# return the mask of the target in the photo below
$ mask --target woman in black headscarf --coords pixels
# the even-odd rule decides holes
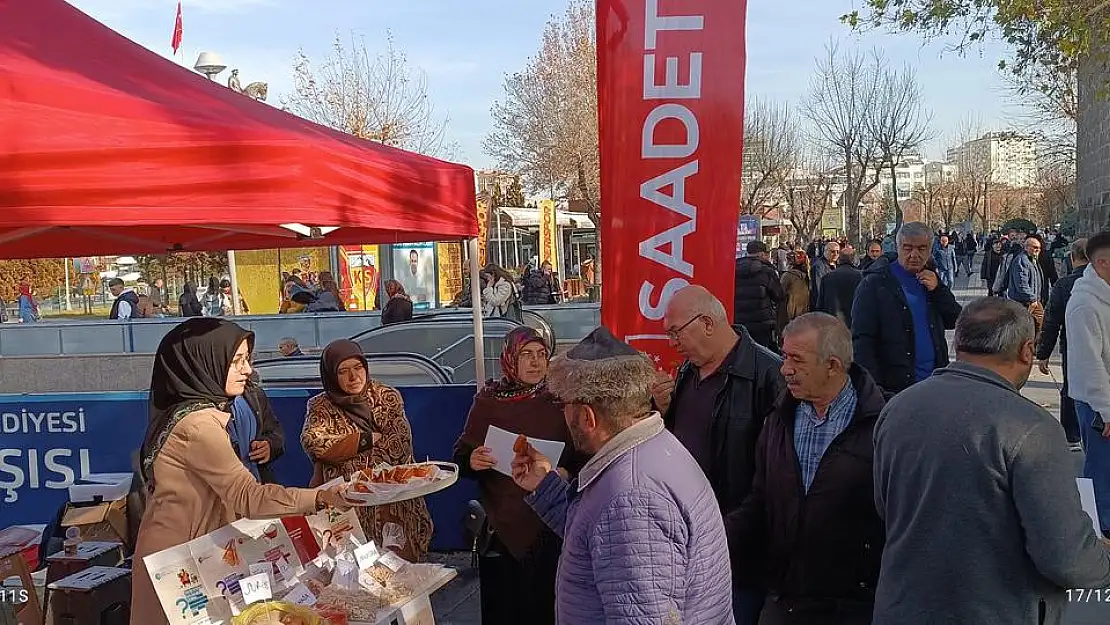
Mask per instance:
[[[159,625],[167,622],[142,559],[147,555],[187,542],[221,527],[241,517],[260,518],[312,513],[326,506],[342,504],[337,492],[260,484],[233,450],[234,437],[244,435],[229,413],[231,400],[244,393],[252,371],[249,359],[255,336],[233,323],[215,318],[192,318],[178,325],[163,338],[155,356],[149,399],[150,423],[140,451],[140,474],[148,499],[138,534],[134,560],[131,625]]]
[[[301,440],[302,446],[315,465],[314,484],[324,483],[340,476],[348,477],[357,471],[384,463],[392,466],[414,462],[411,430],[399,391],[370,378],[366,360],[358,343],[344,339],[331,342],[322,353],[320,371],[324,392],[309,400]],[[402,557],[414,562],[423,558],[429,548],[433,529],[431,518],[423,497],[382,506],[358,508],[358,516],[366,536],[381,546],[385,523],[395,523],[404,530],[405,543],[400,550]]]

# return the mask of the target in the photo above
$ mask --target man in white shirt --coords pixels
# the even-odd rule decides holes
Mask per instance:
[[[1076,280],[1065,314],[1065,322],[1068,339],[1068,369],[1069,395],[1075,402],[1085,456],[1083,475],[1093,480],[1100,519],[1104,535],[1110,527],[1110,422],[1110,353],[1110,231],[1103,231],[1088,239],[1086,248],[1089,264],[1081,277]]]
[[[108,284],[109,290],[116,298],[109,315],[109,319],[114,320],[123,320],[130,319],[135,316],[138,309],[139,300],[137,294],[132,290],[126,288],[123,280],[119,278],[112,278]]]

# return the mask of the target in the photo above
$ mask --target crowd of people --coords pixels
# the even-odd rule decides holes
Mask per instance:
[[[1110,587],[1110,428],[1101,418],[1110,408],[1110,231],[1070,243],[1069,274],[1054,283],[1040,267],[1041,238],[1008,233],[983,242],[998,254],[1007,289],[960,305],[936,268],[941,239],[923,224],[907,223],[898,232],[891,252],[869,242],[865,262],[855,263],[851,245],[823,242],[823,271],[797,267],[809,254],[783,248],[791,266],[780,272],[763,246],[751,245],[736,270],[750,300],[765,294],[773,304],[728,313],[719,298],[696,284],[674,293],[662,320],[671,344],[685,361],[672,377],[602,326],[561,356],[532,328],[518,327],[505,338],[500,375],[478,391],[453,454],[464,476],[478,481],[485,522],[474,531],[485,623],[823,625],[934,623],[1060,623],[1072,592]],[[284,453],[287,441],[251,366],[254,335],[219,315],[188,319],[168,333],[157,350],[151,384],[149,428],[140,451],[139,476],[145,499],[137,536],[132,624],[165,623],[141,556],[191,540],[240,517],[271,517],[345,506],[337,491],[275,485],[269,465]],[[319,360],[323,392],[310,400],[299,442],[315,466],[312,487],[364,467],[413,461],[412,436],[400,392],[375,380],[358,345],[342,339],[327,346]],[[1058,343],[1067,365],[1065,380],[1103,525],[1097,533],[1080,501],[1066,426],[1020,393],[1035,365],[1042,368]],[[434,527],[425,502],[418,499],[357,512],[367,537],[380,542],[386,524],[403,528],[403,556],[418,562],[428,550]],[[510,467],[502,467],[483,443],[491,426],[567,445],[560,458],[546,458],[529,443],[517,446]],[[819,287],[814,306],[777,323],[796,281]],[[853,276],[854,295],[844,299],[839,276]],[[944,335],[954,328],[954,355]]]
[[[1081,505],[1067,439],[1057,419],[1020,395],[1045,342],[1030,303],[1005,296],[983,296],[962,307],[935,269],[940,238],[923,224],[909,223],[897,233],[892,253],[868,245],[868,261],[848,306],[851,321],[819,310],[799,313],[782,326],[771,326],[766,306],[749,309],[762,314],[730,320],[720,300],[696,284],[674,293],[664,314],[666,333],[685,361],[673,379],[602,328],[549,364],[545,383],[539,381],[545,347],[537,336],[514,343],[536,346],[526,382],[486,388],[498,407],[497,423],[546,438],[570,439],[587,460],[546,458],[527,444],[512,461],[513,488],[477,443],[489,422],[477,403],[455,453],[479,478],[496,548],[499,536],[515,572],[507,575],[482,570],[482,583],[499,595],[522,598],[512,614],[483,622],[820,624],[989,623],[1058,623],[1077,590],[1110,587],[1110,550]],[[1110,392],[1110,232],[1083,241],[1091,270],[1078,266],[1072,300],[1064,304],[1066,329],[1085,333],[1082,358],[1068,341],[1069,369],[1083,359],[1084,381],[1069,392],[1092,416],[1110,408],[1102,394]],[[737,280],[783,297],[794,266],[779,275],[758,244],[738,263]],[[1088,467],[1110,460],[1110,441],[1089,427]],[[843,244],[823,245],[829,269],[818,283],[841,271]],[[563,543],[557,565],[550,554],[559,540]],[[952,355],[944,331],[956,330]],[[773,327],[771,347],[758,342]],[[567,432],[553,414],[560,407]],[[1033,244],[1021,248],[1032,261]],[[515,533],[528,526],[526,541]]]

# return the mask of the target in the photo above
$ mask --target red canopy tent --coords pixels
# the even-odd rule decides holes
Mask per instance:
[[[458,239],[477,235],[474,177],[471,168],[398,150],[327,129],[225,88],[131,42],[61,0],[0,0],[0,258],[52,257],[201,250],[215,250]],[[324,236],[310,243],[283,223],[323,227]]]

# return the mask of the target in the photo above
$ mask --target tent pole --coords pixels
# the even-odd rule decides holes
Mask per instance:
[[[472,238],[467,241],[469,261],[471,296],[473,319],[474,350],[476,379],[476,383],[479,390],[483,387],[486,379],[484,344],[484,330],[482,316],[480,274],[478,259],[478,238]]]
[[[71,292],[70,269],[73,263],[73,259],[67,257],[64,262],[65,291],[64,296],[64,310],[67,312],[71,311],[70,290]]]
[[[233,315],[239,315],[241,310],[238,285],[236,273],[236,259],[234,250],[227,251],[228,258],[229,274],[229,279],[231,283],[231,294]]]

